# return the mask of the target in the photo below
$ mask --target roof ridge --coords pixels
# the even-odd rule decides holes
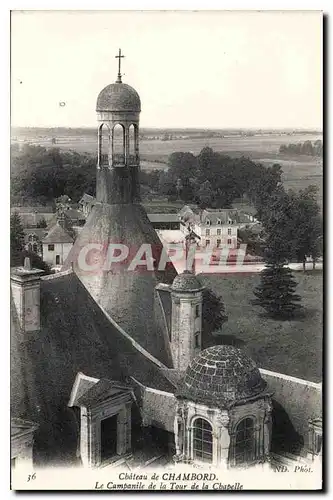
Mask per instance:
[[[44,280],[49,280],[56,279],[63,276],[68,275],[73,273],[73,269],[71,267],[70,269],[52,274],[44,276],[41,277],[41,280],[46,281]]]
[[[82,281],[80,281],[94,301],[110,322],[124,337],[132,343],[133,347],[135,347],[137,351],[141,352],[144,356],[155,364],[160,368],[167,369],[167,367],[145,349],[128,334],[109,314],[94,298],[90,293],[88,289]]]

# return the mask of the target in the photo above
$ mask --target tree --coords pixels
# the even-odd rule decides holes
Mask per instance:
[[[11,265],[17,258],[19,254],[23,251],[24,247],[25,238],[24,229],[19,214],[15,211],[10,218],[10,251]]]
[[[63,195],[61,196],[55,200],[56,204],[56,211],[59,213],[65,213],[71,206],[71,200],[68,195]]]
[[[197,197],[200,208],[205,208],[211,205],[212,203],[213,197],[214,195],[211,184],[208,180],[201,184],[200,186]]]
[[[179,177],[183,181],[188,178],[196,175],[197,165],[197,159],[192,153],[186,152],[176,152],[169,155],[168,159],[168,163],[169,171],[175,183]]]
[[[222,328],[222,325],[228,320],[228,316],[226,315],[224,303],[222,297],[215,295],[209,288],[205,288],[203,292],[202,319],[202,348],[204,349],[211,346],[216,344],[216,340],[214,339],[213,332],[215,332]]]
[[[42,217],[37,223],[36,227],[39,228],[46,228],[47,226],[47,225],[46,221],[44,217]]]
[[[318,190],[317,186],[312,185],[307,188],[300,191],[297,195],[293,194],[294,204],[294,215],[295,219],[294,228],[294,246],[297,260],[303,263],[303,270],[305,271],[306,258],[311,257],[313,261],[313,267],[315,267],[315,262],[322,253],[322,228],[323,224],[319,206],[316,199]]]
[[[166,172],[162,171],[159,178],[159,194],[170,196],[175,195],[176,197],[177,193],[175,184],[173,181],[168,171]]]
[[[263,226],[266,243],[266,247],[264,253],[265,261],[270,264],[275,264],[279,265],[289,263],[295,254],[295,207],[294,192],[286,193],[283,188],[276,190],[270,198],[265,210],[262,211],[261,220]]]
[[[254,305],[258,305],[265,309],[270,317],[277,319],[288,319],[292,318],[296,311],[301,308],[300,304],[301,298],[295,291],[297,284],[293,277],[291,270],[282,264],[267,264],[266,268],[260,273],[260,283],[253,292],[256,297],[252,302]]]
[[[282,167],[278,164],[273,164],[272,166],[267,168],[260,166],[258,168],[258,174],[252,178],[252,194],[255,207],[257,211],[257,218],[261,221],[267,210],[270,205],[270,199],[276,191],[281,191],[282,185]]]
[[[176,182],[176,188],[178,199],[180,199],[182,188],[183,190],[183,186],[181,178],[178,178]]]

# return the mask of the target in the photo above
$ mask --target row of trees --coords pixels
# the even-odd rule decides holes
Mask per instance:
[[[318,156],[322,156],[323,152],[323,144],[321,140],[317,140],[312,143],[309,139],[306,142],[293,144],[295,143],[288,144],[284,144],[280,146],[279,151],[282,154],[301,155]]]
[[[168,170],[153,174],[154,178],[153,185],[158,193],[181,200],[186,203],[191,202],[199,204],[202,208],[209,206],[215,208],[230,208],[234,200],[245,195],[260,208],[264,205],[267,197],[281,182],[282,169],[278,164],[268,168],[245,157],[233,158],[214,151],[208,147],[204,147],[197,157],[190,152],[176,152],[171,154],[168,159]]]
[[[265,208],[269,196],[281,182],[282,169],[278,164],[267,168],[246,158],[231,158],[216,152],[207,147],[202,150],[198,156],[188,153],[177,152],[169,155],[167,171],[140,171],[140,182],[145,191],[188,202],[197,203],[202,207],[230,208],[235,198],[247,195],[257,208],[259,213]],[[68,195],[73,202],[77,202],[84,192],[94,195],[96,182],[96,156],[74,152],[64,152],[56,148],[47,149],[40,146],[25,145],[22,150],[14,144],[11,151],[11,196],[13,204],[49,204],[62,195]]]
[[[25,145],[21,151],[16,144],[11,147],[11,198],[13,204],[48,204],[53,203],[54,199],[66,194],[74,201],[78,201],[84,192],[90,194],[94,194],[96,173],[96,165],[97,159],[90,155],[73,152],[63,152],[56,148],[48,149],[38,146]]]

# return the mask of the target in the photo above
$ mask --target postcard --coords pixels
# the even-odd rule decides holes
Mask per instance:
[[[11,201],[10,230],[11,401],[11,486],[13,490],[169,491],[322,490],[323,270],[323,46],[323,14],[319,11],[215,11],[15,10],[11,12]]]

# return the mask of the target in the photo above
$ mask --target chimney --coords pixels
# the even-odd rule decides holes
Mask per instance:
[[[44,274],[43,270],[32,268],[31,262],[29,257],[26,257],[24,261],[24,266],[11,269],[11,291],[21,329],[22,334],[30,334],[40,331],[40,277]]]

